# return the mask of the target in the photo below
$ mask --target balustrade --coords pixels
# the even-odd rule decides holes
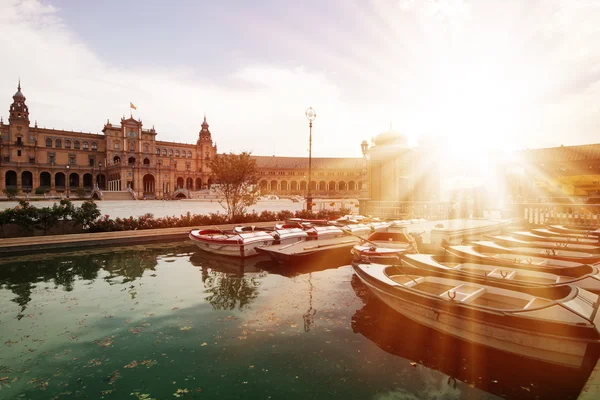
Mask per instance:
[[[532,226],[538,225],[553,224],[578,225],[596,227],[600,227],[600,205],[589,204],[539,203],[518,203],[514,204],[516,217],[522,219],[524,224]]]

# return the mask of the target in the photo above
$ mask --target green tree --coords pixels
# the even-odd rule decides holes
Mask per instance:
[[[218,183],[213,190],[219,197],[219,202],[227,212],[228,219],[233,219],[245,213],[247,207],[255,204],[258,196],[256,161],[251,158],[249,152],[243,152],[240,154],[217,154],[210,162],[210,167],[214,177]]]
[[[68,220],[72,218],[72,217],[75,212],[75,208],[73,204],[70,200],[66,199],[62,199],[57,207],[58,218],[62,220],[61,233],[65,234],[64,233],[64,228]]]
[[[6,195],[8,199],[12,200],[15,199],[19,192],[20,191],[16,188],[7,188],[3,190],[4,194]]]
[[[22,233],[27,234],[31,234],[35,228],[36,222],[38,218],[38,208],[30,206],[29,202],[21,200],[18,206],[13,209],[14,213],[14,223],[18,226]]]
[[[14,210],[12,209],[7,209],[0,211],[0,232],[3,237],[5,234],[4,230],[4,226],[10,224],[14,222]]]
[[[84,188],[77,188],[75,192],[76,196],[80,199],[84,199],[86,196],[86,192]]]
[[[101,213],[97,205],[92,201],[86,201],[79,207],[77,207],[72,215],[72,220],[75,226],[80,226],[86,228],[101,215]]]
[[[37,220],[36,226],[43,231],[46,236],[48,229],[56,225],[60,217],[60,211],[58,206],[55,203],[52,208],[48,207],[43,207],[38,210]]]

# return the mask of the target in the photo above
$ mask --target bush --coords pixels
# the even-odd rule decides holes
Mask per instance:
[[[43,195],[48,192],[48,189],[40,187],[38,187],[37,189],[36,187],[35,194],[38,195]]]
[[[18,194],[19,193],[18,188],[7,188],[3,190],[3,192],[7,197],[9,199],[15,199]]]
[[[77,188],[75,191],[75,193],[76,197],[80,199],[84,199],[86,196],[86,192],[84,188]]]

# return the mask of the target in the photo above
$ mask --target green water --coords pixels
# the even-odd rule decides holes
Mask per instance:
[[[305,266],[296,271],[256,259],[245,262],[208,256],[182,243],[27,256],[0,260],[0,398],[51,399],[169,399],[173,398],[224,399],[445,399],[508,397],[517,398],[551,398],[559,392],[562,398],[575,398],[590,372],[574,372],[533,363],[455,341],[403,318],[369,297],[348,266],[329,268]]]

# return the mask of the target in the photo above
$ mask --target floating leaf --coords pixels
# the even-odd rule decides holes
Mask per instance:
[[[177,397],[181,397],[185,394],[189,393],[189,390],[187,389],[177,389],[173,396]]]
[[[206,346],[207,346],[207,342],[202,342],[201,347]]]
[[[183,326],[185,327],[181,327],[180,330],[181,331],[188,331],[192,329],[192,326]]]
[[[145,367],[149,368],[158,364],[157,361],[148,359],[150,360],[145,360],[139,363],[142,365],[147,366]]]
[[[137,367],[138,364],[136,360],[133,361],[125,366],[123,367],[129,369]]]

